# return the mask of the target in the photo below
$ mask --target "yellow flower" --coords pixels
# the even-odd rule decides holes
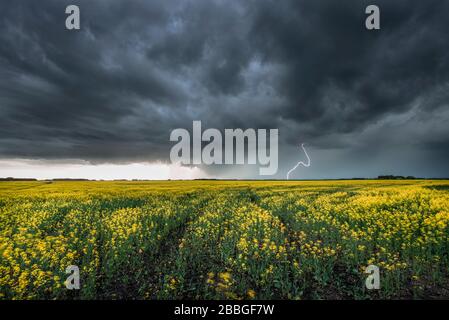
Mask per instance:
[[[227,272],[222,272],[224,273],[220,273],[219,276],[222,280],[226,282],[230,282],[232,280],[232,276],[231,273]]]

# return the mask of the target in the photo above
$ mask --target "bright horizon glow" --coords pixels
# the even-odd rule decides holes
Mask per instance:
[[[74,179],[105,180],[130,180],[134,179],[145,180],[166,180],[170,179],[175,180],[181,179],[185,180],[207,178],[207,175],[200,169],[196,167],[187,167],[176,164],[150,163],[112,164],[92,164],[86,161],[75,160],[57,161],[52,160],[4,159],[0,161],[0,178],[5,178],[9,177],[18,178],[32,178],[40,180],[63,178]]]

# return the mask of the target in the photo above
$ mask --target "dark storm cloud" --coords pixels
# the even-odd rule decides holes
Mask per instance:
[[[449,11],[449,4],[444,1],[421,2],[417,1],[375,1],[381,7],[382,21],[382,30],[378,32],[368,32],[360,27],[365,19],[364,8],[370,3],[365,1],[302,1],[288,7],[266,5],[260,8],[255,20],[254,37],[269,61],[276,59],[280,62],[289,66],[284,78],[278,85],[278,91],[288,97],[288,103],[283,111],[287,118],[291,118],[299,122],[312,122],[320,131],[343,132],[351,132],[392,113],[399,113],[411,108],[414,101],[447,84],[449,77],[448,42],[445,36],[449,28],[445,20]],[[448,101],[447,90],[439,99],[442,103]],[[432,104],[425,104],[422,108],[431,108]],[[317,132],[311,131],[312,137]]]
[[[290,163],[290,148],[301,140],[319,149],[350,148],[352,152],[375,152],[371,141],[409,146],[418,152],[436,149],[439,159],[449,145],[447,124],[449,93],[449,44],[447,40],[449,5],[448,1],[373,1],[381,8],[381,31],[367,31],[364,26],[366,6],[372,2],[356,0],[340,1],[152,1],[134,0],[58,1],[54,0],[30,1],[19,0],[1,3],[0,15],[0,156],[5,157],[50,158],[73,158],[94,161],[168,161],[170,130],[179,127],[190,128],[192,120],[202,120],[205,127],[280,128],[282,146],[281,161]],[[81,31],[65,30],[65,6],[76,3],[81,8]]]

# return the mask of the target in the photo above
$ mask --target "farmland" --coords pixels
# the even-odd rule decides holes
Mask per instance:
[[[332,299],[449,298],[449,180],[413,180],[407,181],[365,180],[360,181],[201,181],[131,182],[0,182],[0,299]],[[380,290],[366,290],[364,269],[369,265],[377,265],[381,273]],[[67,290],[64,284],[66,266],[80,266],[81,290]]]

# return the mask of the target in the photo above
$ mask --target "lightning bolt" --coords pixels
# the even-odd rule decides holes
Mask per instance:
[[[303,149],[308,161],[307,160],[307,164],[301,161],[298,162],[292,169],[288,171],[286,178],[288,181],[289,179],[290,173],[294,171],[299,165],[303,165],[305,167],[310,167],[311,163],[311,161],[309,157],[305,148],[304,147],[304,143],[302,143],[301,146],[302,150]]]

